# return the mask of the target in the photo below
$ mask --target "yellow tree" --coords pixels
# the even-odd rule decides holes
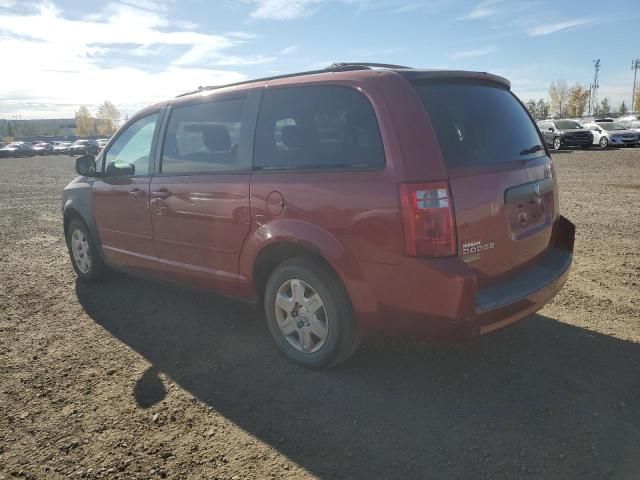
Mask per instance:
[[[568,116],[573,117],[581,117],[584,113],[587,107],[590,92],[587,88],[577,83],[569,89],[569,94],[566,109]]]
[[[556,112],[561,117],[563,117],[565,113],[566,104],[569,97],[569,88],[565,80],[551,81],[548,92],[550,101],[551,110]]]
[[[100,135],[112,135],[116,130],[120,117],[120,113],[113,103],[107,100],[105,100],[99,107],[97,117],[100,121],[98,128]]]
[[[86,106],[81,106],[75,114],[76,126],[76,135],[80,137],[86,137],[91,135],[95,135],[96,131],[96,126],[95,119],[90,112]]]

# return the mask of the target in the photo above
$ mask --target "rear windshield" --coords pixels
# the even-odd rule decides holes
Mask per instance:
[[[538,158],[546,154],[535,125],[523,107],[508,89],[495,84],[472,82],[447,82],[414,83],[414,87],[421,98],[436,132],[447,166],[456,167],[478,166]]]

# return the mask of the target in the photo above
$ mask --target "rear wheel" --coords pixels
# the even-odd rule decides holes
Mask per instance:
[[[105,277],[106,271],[106,266],[99,254],[89,232],[87,227],[81,220],[76,218],[71,221],[67,227],[66,232],[66,240],[71,261],[74,269],[77,275],[82,281],[89,282],[97,281]]]
[[[553,149],[556,150],[560,150],[561,146],[561,141],[559,137],[554,137],[553,142]]]
[[[607,148],[609,143],[607,137],[601,137],[599,141],[599,146],[602,148]]]
[[[299,365],[309,368],[320,368],[335,365],[347,359],[357,348],[358,341],[356,324],[348,295],[338,277],[323,264],[311,258],[299,257],[287,261],[278,266],[269,278],[265,290],[265,312],[270,332],[279,350],[288,358]]]

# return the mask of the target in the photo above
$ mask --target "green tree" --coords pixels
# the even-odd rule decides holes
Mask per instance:
[[[537,103],[537,110],[538,118],[543,119],[545,119],[549,117],[550,106],[549,103],[542,98],[540,98]]]
[[[90,112],[86,106],[81,106],[75,114],[76,126],[76,135],[81,137],[85,137],[96,134],[96,124],[95,119]]]
[[[538,119],[537,104],[535,100],[533,99],[529,99],[525,104],[526,107],[529,112],[534,119]]]
[[[622,116],[627,114],[628,113],[628,109],[624,100],[623,100],[619,108],[618,113]]]
[[[111,136],[116,131],[120,118],[120,113],[113,103],[107,100],[105,100],[98,108],[97,118],[101,121],[98,126],[98,133],[102,135],[107,135]]]
[[[608,97],[604,97],[601,101],[599,107],[599,115],[606,115],[610,113],[611,113],[611,108]]]

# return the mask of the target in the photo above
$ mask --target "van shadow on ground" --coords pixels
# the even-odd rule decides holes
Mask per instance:
[[[131,395],[143,409],[163,400],[165,391],[156,374],[162,371],[185,390],[320,478],[553,478],[570,479],[633,478],[640,466],[640,345],[577,328],[542,315],[463,347],[437,347],[396,340],[369,340],[350,361],[335,370],[315,372],[296,367],[279,356],[272,346],[262,315],[253,307],[225,299],[199,294],[163,284],[118,274],[115,279],[99,285],[76,284],[77,295],[87,313],[100,325],[154,365],[138,381]]]

